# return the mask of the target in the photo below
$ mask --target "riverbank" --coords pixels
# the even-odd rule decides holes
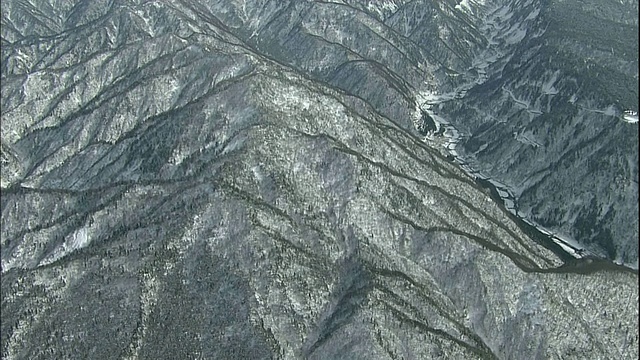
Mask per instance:
[[[478,187],[488,192],[490,196],[500,207],[519,227],[522,231],[535,241],[555,253],[565,264],[562,268],[571,269],[578,269],[582,272],[589,272],[603,270],[623,271],[638,274],[638,269],[624,264],[620,264],[593,253],[582,247],[578,241],[567,236],[555,233],[551,230],[531,220],[519,215],[516,198],[508,186],[489,177],[477,171],[473,167],[456,149],[462,138],[461,133],[447,120],[432,110],[437,103],[431,102],[423,108],[436,123],[437,129],[434,133],[426,136],[424,141],[435,147],[439,148],[448,160],[458,165],[466,173],[474,179]],[[446,97],[447,101],[452,97]]]

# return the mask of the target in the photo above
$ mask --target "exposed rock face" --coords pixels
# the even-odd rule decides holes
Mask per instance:
[[[59,358],[448,358],[452,359],[573,358],[638,358],[638,274],[602,261],[569,262],[530,237],[475,182],[440,152],[423,142],[413,123],[422,117],[420,93],[450,91],[471,78],[463,73],[490,45],[476,23],[488,17],[495,4],[471,4],[468,10],[453,2],[382,2],[189,1],[48,3],[15,2],[2,6],[2,357],[10,359]],[[537,4],[513,2],[524,25]]]

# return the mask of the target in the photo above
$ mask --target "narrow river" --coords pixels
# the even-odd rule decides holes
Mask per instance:
[[[519,215],[516,198],[508,186],[483,174],[475,169],[456,149],[458,145],[462,140],[462,135],[448,120],[437,114],[432,110],[440,103],[465,96],[458,94],[448,94],[441,97],[433,98],[421,107],[436,123],[436,134],[442,134],[438,140],[438,135],[428,135],[424,140],[433,145],[442,147],[448,159],[461,167],[463,171],[473,178],[480,187],[489,191],[491,197],[526,234],[539,243],[552,251],[571,269],[579,269],[585,272],[607,269],[638,273],[638,269],[615,263],[590,252],[580,246],[578,241],[556,233],[530,220]]]

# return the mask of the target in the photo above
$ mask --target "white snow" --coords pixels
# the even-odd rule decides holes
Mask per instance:
[[[507,44],[515,44],[520,42],[525,37],[527,33],[526,29],[523,29],[517,28],[510,31],[509,30],[509,35],[505,40]]]
[[[472,10],[468,0],[462,0],[460,3],[455,6],[455,9],[463,11],[466,11],[471,12]]]
[[[262,182],[264,178],[264,176],[261,170],[259,165],[257,165],[251,168],[251,169],[255,177],[258,181],[258,182]]]
[[[569,100],[568,102],[572,104],[574,104],[577,100],[577,95],[575,94],[573,94]]]
[[[612,104],[606,107],[604,110],[600,109],[595,109],[593,108],[593,104],[589,102],[588,102],[584,105],[578,105],[581,109],[585,111],[590,112],[601,114],[609,116],[614,117],[618,116],[615,105]]]
[[[517,215],[517,211],[515,206],[515,202],[511,199],[509,198],[505,198],[503,199],[505,207],[509,212],[510,212],[515,215]]]
[[[610,116],[616,116],[616,110],[614,105],[610,105],[604,110],[604,114]]]
[[[537,8],[529,14],[526,18],[525,21],[529,20],[533,20],[538,17],[539,13],[540,13],[540,9]]]
[[[639,118],[637,112],[629,110],[628,110],[623,113],[623,115],[622,120],[628,123],[638,123]]]
[[[582,258],[582,256],[576,253],[574,249],[568,246],[564,243],[555,239],[552,238],[556,244],[560,246],[564,251],[577,258]]]
[[[37,266],[44,266],[52,263],[77,250],[87,247],[90,243],[90,236],[88,227],[83,227],[78,229],[73,233],[68,236],[63,244],[55,249],[51,254],[39,262]]]
[[[527,35],[526,28],[522,23],[510,27],[507,20],[513,16],[513,10],[508,6],[496,7],[485,21],[486,25],[483,30],[490,46],[481,53],[472,61],[472,69],[478,74],[476,78],[448,93],[439,94],[432,91],[421,91],[416,94],[416,100],[420,105],[416,107],[414,114],[417,120],[421,110],[427,112],[434,121],[439,129],[443,127],[444,147],[467,174],[487,180],[494,186],[508,211],[516,215],[521,216],[516,209],[516,194],[522,194],[522,188],[514,189],[493,179],[488,178],[479,171],[475,170],[468,165],[466,160],[460,157],[456,148],[462,137],[458,130],[453,127],[448,120],[434,113],[435,106],[441,103],[464,97],[467,91],[477,84],[482,84],[487,78],[487,68],[491,65],[505,56],[505,52],[500,48],[500,44],[512,45],[521,41]],[[546,235],[573,257],[580,258],[586,253],[576,240],[543,227],[532,220],[521,218],[528,224],[538,229],[541,233]],[[555,72],[539,84],[542,95],[555,95],[559,92],[554,86],[560,76],[560,72]],[[533,116],[543,114],[539,109],[531,107],[531,103],[525,99],[518,99],[512,91],[504,87],[502,88],[515,103]],[[514,133],[515,138],[521,142],[536,147],[542,146],[531,132],[524,131]],[[472,6],[479,3],[472,0],[462,0],[454,8],[465,12],[472,11]],[[638,123],[638,113],[625,112],[623,119],[628,122]],[[524,21],[531,21],[538,17],[540,10],[535,8]],[[614,107],[610,107],[604,110],[594,110],[608,115],[612,113]],[[577,96],[573,95],[569,101],[574,104],[577,100]]]
[[[541,146],[541,143],[535,139],[534,135],[529,131],[525,131],[521,133],[517,132],[514,132],[514,137],[518,142],[535,147],[536,148]]]
[[[88,234],[88,230],[86,227],[82,227],[75,232],[72,237],[70,245],[70,251],[77,250],[85,247],[90,243]]]
[[[577,243],[577,241],[563,234],[556,233],[552,235],[552,239],[555,243],[559,245],[566,251],[573,256],[577,258],[581,258],[584,256],[575,250],[581,250],[584,252],[581,245]]]
[[[377,2],[371,2],[367,4],[368,11],[372,11],[376,12],[381,18],[383,16],[385,11],[392,13],[397,11],[399,7],[398,6],[395,1],[384,1],[380,2],[376,1]]]
[[[542,84],[542,93],[548,95],[554,95],[558,94],[558,91],[553,85],[557,80],[560,73],[559,69],[558,71],[554,72],[554,73],[549,80]]]

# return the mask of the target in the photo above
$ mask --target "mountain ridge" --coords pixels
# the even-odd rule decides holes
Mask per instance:
[[[82,357],[121,358],[385,358],[412,357],[443,358],[582,357],[637,358],[637,274],[594,265],[575,267],[531,238],[480,186],[442,151],[429,145],[414,125],[417,103],[406,97],[405,85],[383,61],[370,81],[397,84],[370,95],[353,80],[341,86],[322,80],[254,51],[229,30],[215,1],[191,8],[178,1],[164,3],[108,2],[81,2],[68,16],[84,32],[64,47],[44,49],[35,60],[18,58],[15,47],[2,46],[3,67],[30,61],[42,70],[13,77],[3,70],[2,155],[11,163],[2,165],[2,356],[8,358]],[[76,65],[59,67],[66,52],[82,55]],[[3,184],[12,165],[23,172]],[[105,44],[120,36],[121,45],[105,52]],[[10,16],[3,5],[3,40]],[[259,14],[264,2],[256,2],[251,9]],[[451,86],[441,70],[443,88]],[[447,2],[446,8],[455,12],[455,2]]]

